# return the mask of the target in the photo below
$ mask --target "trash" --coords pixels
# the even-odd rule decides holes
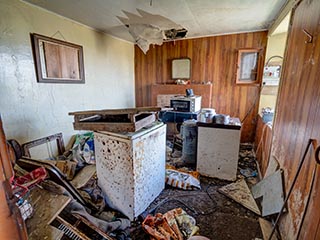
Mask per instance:
[[[245,168],[247,169],[240,169],[240,173],[245,177],[247,178],[251,177],[255,177],[259,174],[256,173],[258,172],[249,168]]]
[[[189,237],[193,236],[194,235],[199,231],[199,227],[196,226],[196,222],[194,218],[186,213],[185,211],[180,208],[176,208],[178,209],[174,209],[175,216],[180,229],[184,236]]]
[[[196,171],[187,171],[179,169],[177,169],[171,166],[167,165],[166,168],[166,179],[165,181],[168,185],[186,190],[188,190],[201,189],[200,182],[200,174]]]
[[[203,236],[197,235],[199,236],[193,236],[188,239],[189,240],[211,240],[208,238]]]
[[[101,189],[98,185],[97,180],[96,178],[91,178],[83,187],[79,189],[79,191],[81,195],[86,201],[87,202],[91,203],[99,212],[103,211],[105,207],[105,201],[103,193]]]
[[[187,214],[184,210],[180,208],[176,208],[171,210],[164,214],[158,213],[155,216],[149,215],[146,217],[142,224],[143,229],[156,240],[183,240],[184,238],[188,238],[194,235],[199,231],[199,227],[196,226],[196,223],[194,218]]]
[[[95,164],[94,144],[94,137],[93,132],[86,132],[88,133],[81,134],[77,134],[76,139],[76,140],[72,149],[73,155],[73,159],[78,162],[78,167],[83,167],[84,163],[91,164]]]
[[[77,163],[75,161],[63,160],[58,160],[55,165],[60,171],[66,175],[67,180],[72,180],[75,174]]]
[[[89,214],[86,210],[84,206],[83,206],[79,203],[73,200],[66,206],[65,210],[73,214],[78,214],[84,217],[93,224],[105,232],[112,232],[116,230],[123,230],[127,229],[130,225],[130,220],[128,219],[122,218],[118,218],[114,220],[116,221],[109,222],[99,219]]]
[[[170,211],[168,211],[168,212],[164,214],[164,216],[168,222],[169,226],[172,228],[175,233],[178,240],[183,240],[183,236],[180,230],[177,222],[175,217],[176,213],[176,210],[174,209]]]
[[[44,180],[47,176],[47,173],[44,167],[40,167],[23,176],[12,180],[13,191],[15,195],[19,195],[17,196],[22,197],[29,191],[30,188]]]
[[[18,203],[19,204],[17,204],[21,213],[23,220],[25,220],[31,216],[33,212],[33,209],[30,203],[26,200],[23,200],[21,197],[22,203],[19,203],[20,201],[20,199]]]
[[[281,169],[270,175],[268,176],[252,187],[252,193],[254,198],[256,199],[262,197],[261,203],[262,209],[262,216],[267,216],[272,214],[279,213],[284,202],[284,197],[282,179],[282,171]]]
[[[148,215],[142,224],[142,226],[146,232],[154,238],[158,240],[163,240],[163,239],[167,240],[174,239],[178,239],[178,237],[167,221],[167,220],[162,214],[158,213],[154,216]]]
[[[237,182],[226,185],[218,189],[218,193],[219,192],[234,200],[255,213],[259,215],[261,215],[260,209],[258,207],[255,201],[247,184],[244,179],[242,179],[238,181]]]
[[[80,170],[72,180],[71,183],[77,189],[82,187],[93,177],[96,172],[96,165],[86,165]]]

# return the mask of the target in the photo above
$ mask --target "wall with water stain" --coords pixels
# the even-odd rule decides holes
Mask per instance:
[[[20,143],[58,132],[63,132],[66,142],[73,133],[72,118],[67,112],[82,110],[108,108],[133,107],[135,103],[134,96],[134,48],[133,44],[117,39],[105,34],[100,33],[89,28],[57,15],[17,0],[0,0],[0,112],[2,116],[7,137],[17,139]],[[83,46],[86,84],[59,84],[37,83],[29,33],[35,33],[67,41]]]

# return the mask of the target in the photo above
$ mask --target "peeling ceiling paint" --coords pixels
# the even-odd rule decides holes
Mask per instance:
[[[151,5],[150,0],[70,0],[22,0],[24,1],[78,22],[117,37],[131,42],[135,41],[129,32],[123,21],[134,15],[145,17],[162,25],[170,24],[167,20],[171,21],[171,24],[181,26],[188,30],[187,38],[234,33],[264,30],[268,28],[275,19],[286,0],[186,0],[153,0]]]

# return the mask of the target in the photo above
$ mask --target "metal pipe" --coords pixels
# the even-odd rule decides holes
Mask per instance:
[[[1,115],[0,118],[0,239],[25,240],[27,240],[27,234],[25,224],[21,216],[20,210],[16,205],[14,199],[10,182],[10,178],[14,176],[13,171],[9,157],[8,152],[6,140],[2,124]]]

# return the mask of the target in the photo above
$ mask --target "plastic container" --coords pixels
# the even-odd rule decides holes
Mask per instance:
[[[264,123],[272,122],[273,120],[274,113],[272,112],[268,112],[270,113],[263,113],[262,115],[262,119]]]
[[[228,115],[220,114],[216,114],[213,119],[214,120],[213,122],[217,124],[221,124],[228,125],[230,121],[230,116]]]
[[[215,115],[216,114],[215,109],[209,108],[202,108],[200,112],[199,119],[200,122],[209,123],[211,123],[213,120],[213,118]]]

